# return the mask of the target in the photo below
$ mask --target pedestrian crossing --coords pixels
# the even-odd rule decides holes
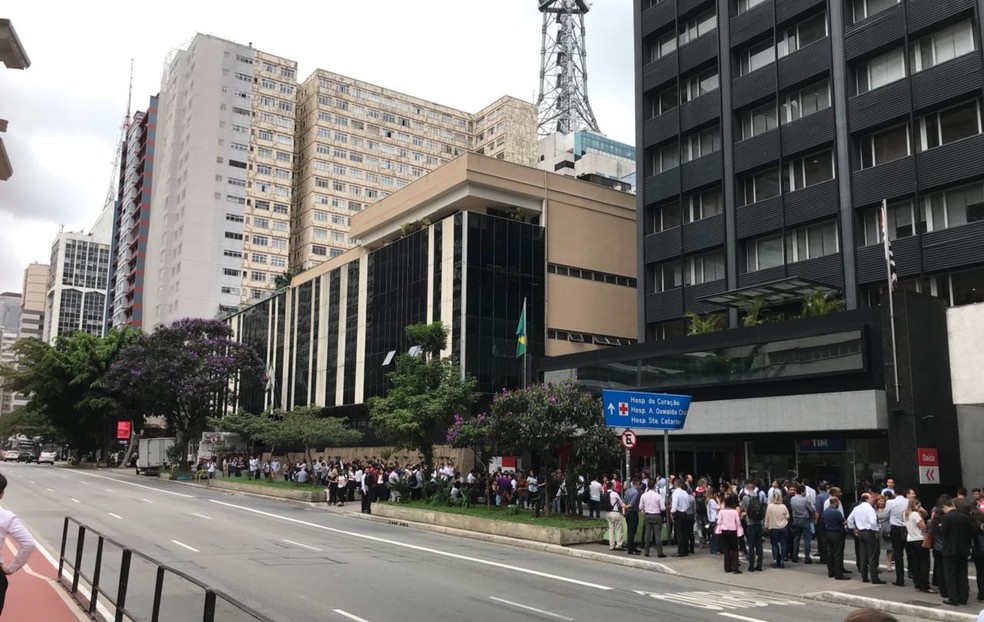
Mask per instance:
[[[635,593],[655,599],[706,610],[719,612],[723,611],[766,607],[771,605],[782,606],[801,606],[806,603],[784,597],[736,590],[660,593],[636,590]]]

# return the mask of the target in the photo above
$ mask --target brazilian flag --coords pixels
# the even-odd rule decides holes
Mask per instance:
[[[517,346],[516,357],[520,357],[526,354],[527,344],[526,317],[526,300],[524,297],[524,301],[522,311],[516,331],[517,341]]]

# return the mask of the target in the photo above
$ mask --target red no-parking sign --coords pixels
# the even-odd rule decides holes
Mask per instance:
[[[621,433],[621,443],[623,447],[627,450],[631,449],[637,444],[638,440],[636,433],[630,429],[627,429]]]

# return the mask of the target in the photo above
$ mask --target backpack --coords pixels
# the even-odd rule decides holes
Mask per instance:
[[[765,516],[765,511],[760,495],[754,494],[750,496],[746,513],[749,519],[759,521],[763,520]]]
[[[706,517],[707,513],[707,503],[706,499],[704,495],[698,495],[695,500],[696,512],[698,516]]]
[[[601,507],[602,512],[608,512],[613,511],[613,508],[611,500],[611,491],[604,491],[600,499]]]

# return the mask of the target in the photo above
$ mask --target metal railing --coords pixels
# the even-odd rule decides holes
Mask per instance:
[[[163,602],[165,577],[169,574],[190,584],[195,591],[203,595],[202,622],[217,622],[216,613],[218,608],[233,614],[229,619],[240,621],[273,622],[273,620],[224,593],[177,569],[171,567],[139,551],[130,548],[67,515],[64,521],[58,568],[58,580],[91,615],[99,619],[99,606],[103,599],[113,607],[110,613],[114,622],[137,621],[161,622],[161,610]],[[134,611],[127,609],[128,589],[131,583],[131,564],[136,557],[156,568],[150,617],[139,617]],[[107,589],[101,582],[104,568],[104,547],[106,543],[120,549],[118,579],[113,586]],[[86,534],[97,537],[92,575],[87,575],[83,570]],[[65,557],[72,523],[78,526],[74,560]],[[79,586],[82,579],[90,586],[88,600],[80,593]],[[186,613],[181,615],[180,620],[192,620]],[[67,570],[71,575],[70,585],[65,576]],[[104,606],[104,611],[111,609]]]

